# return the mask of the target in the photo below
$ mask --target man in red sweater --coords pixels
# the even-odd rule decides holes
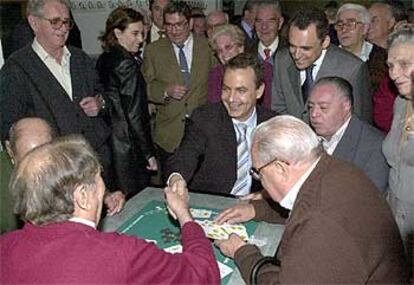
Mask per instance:
[[[166,202],[170,212],[178,221],[182,229],[183,254],[170,254],[143,240],[115,233],[102,233],[96,230],[101,213],[105,187],[100,174],[101,167],[95,154],[87,142],[81,137],[64,137],[39,147],[28,153],[17,166],[11,178],[10,189],[15,199],[15,211],[26,223],[23,229],[0,236],[1,260],[0,284],[18,283],[31,284],[59,284],[63,283],[82,284],[96,284],[100,283],[123,284],[219,284],[220,280],[219,273],[212,247],[201,228],[193,220],[189,211],[188,200],[188,192],[184,184],[165,188]]]

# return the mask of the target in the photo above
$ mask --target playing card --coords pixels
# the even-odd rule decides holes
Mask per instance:
[[[212,213],[212,211],[210,210],[203,209],[191,208],[190,211],[194,219],[207,219],[211,217]]]
[[[229,224],[218,225],[213,222],[214,221],[208,220],[196,220],[196,221],[203,229],[207,237],[213,239],[217,240],[228,239],[229,235],[233,233],[234,233],[240,236],[240,238],[246,241],[248,240],[248,234],[246,229],[244,225],[240,224],[231,225]]]
[[[176,245],[166,248],[164,248],[164,251],[171,253],[182,253],[182,245]]]
[[[221,279],[225,278],[225,277],[233,272],[233,269],[226,265],[218,261],[217,261],[220,273],[220,277]]]

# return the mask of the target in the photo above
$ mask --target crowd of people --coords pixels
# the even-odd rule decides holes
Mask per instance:
[[[28,0],[27,18],[15,28],[16,35],[28,35],[13,38],[16,49],[6,60],[0,71],[1,139],[15,167],[7,190],[13,194],[14,211],[25,224],[22,229],[0,236],[0,283],[76,283],[219,284],[220,278],[211,243],[189,212],[189,191],[233,197],[247,201],[224,211],[216,218],[215,223],[237,223],[253,220],[284,224],[285,228],[275,256],[266,259],[256,246],[246,243],[235,234],[214,244],[226,255],[234,260],[247,284],[255,274],[258,283],[374,283],[401,284],[413,279],[414,214],[414,26],[401,3],[374,2],[368,7],[350,3],[337,7],[300,9],[290,16],[283,13],[283,1],[248,0],[238,21],[234,21],[222,10],[214,10],[205,15],[202,10],[190,7],[186,1],[150,0],[149,10],[118,7],[109,14],[100,40],[103,51],[95,63],[81,48],[80,31],[74,23],[69,0]],[[100,232],[96,229],[102,215],[116,215],[126,201],[150,185],[164,186],[165,200],[171,215],[180,224],[183,254],[170,254],[139,238]]]

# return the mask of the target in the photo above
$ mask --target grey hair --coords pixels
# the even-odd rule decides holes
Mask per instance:
[[[71,136],[69,137],[63,137],[34,149],[27,154],[17,166],[14,170],[9,184],[9,188],[13,196],[14,202],[14,212],[19,215],[22,220],[31,222],[37,225],[42,225],[67,220],[72,217],[74,210],[73,192],[79,187],[83,187],[90,192],[96,189],[95,177],[100,171],[101,166],[95,153],[85,139],[80,136]]]
[[[403,24],[397,28],[389,35],[387,43],[388,45],[388,50],[392,47],[397,44],[414,44],[414,24]]]
[[[220,10],[214,10],[210,12],[206,17],[206,22],[208,23],[210,17],[216,14],[220,14],[220,15],[224,16],[226,25],[228,22],[229,24],[229,17],[227,13]]]
[[[27,16],[31,15],[34,16],[43,16],[42,11],[44,6],[49,2],[56,2],[65,5],[68,9],[69,11],[71,8],[70,1],[68,0],[29,0],[27,5],[26,12]]]
[[[275,11],[276,11],[279,16],[282,16],[282,9],[279,0],[259,0],[261,1],[257,1],[256,8],[256,9],[265,8],[269,8],[269,7]]]
[[[358,22],[359,21],[360,21],[365,24],[369,24],[371,20],[371,17],[368,11],[364,6],[357,4],[352,3],[349,3],[342,5],[337,12],[336,17],[336,21],[340,20],[339,19],[339,15],[343,12],[348,11],[354,11],[358,12],[359,16]]]
[[[303,162],[310,162],[317,159],[322,154],[323,150],[317,135],[315,133],[306,123],[290,115],[280,115],[261,123],[256,129],[254,133],[253,145],[257,152],[258,158],[262,164],[268,163],[276,158],[294,165]]]
[[[238,27],[234,25],[230,24],[226,24],[215,27],[213,30],[213,32],[210,39],[209,40],[211,46],[215,51],[216,49],[216,39],[220,36],[224,35],[228,35],[234,42],[237,46],[244,46],[245,36],[244,32]]]

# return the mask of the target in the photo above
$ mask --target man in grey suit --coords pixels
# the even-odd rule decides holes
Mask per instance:
[[[320,78],[328,76],[339,76],[348,80],[352,85],[354,92],[354,110],[356,114],[368,122],[372,121],[371,109],[372,109],[368,70],[364,62],[350,53],[330,44],[330,39],[328,35],[328,22],[323,11],[314,8],[298,11],[291,20],[289,26],[289,48],[282,50],[276,54],[276,64],[274,68],[272,95],[272,109],[281,114],[290,114],[307,122],[310,120],[306,103],[314,82]]]
[[[382,144],[384,136],[380,131],[359,119],[357,116],[352,114],[353,101],[352,86],[345,79],[338,77],[326,77],[318,80],[315,84],[309,97],[308,104],[311,125],[317,134],[321,137],[324,148],[327,153],[335,157],[343,159],[356,165],[366,174],[382,193],[386,192],[388,181],[389,167],[382,152]]]
[[[60,135],[75,134],[82,134],[99,154],[105,171],[106,182],[110,182],[109,176],[106,175],[110,165],[110,151],[106,142],[109,137],[109,129],[98,113],[104,106],[104,100],[96,94],[100,89],[98,85],[94,65],[91,59],[80,49],[66,45],[69,31],[74,25],[70,17],[70,2],[66,0],[53,0],[41,2],[32,0],[28,2],[27,9],[28,21],[35,35],[33,42],[12,54],[8,59],[1,71],[0,78],[0,104],[2,140],[7,140],[9,130],[12,124],[25,117],[39,117],[47,121],[52,128]]]

